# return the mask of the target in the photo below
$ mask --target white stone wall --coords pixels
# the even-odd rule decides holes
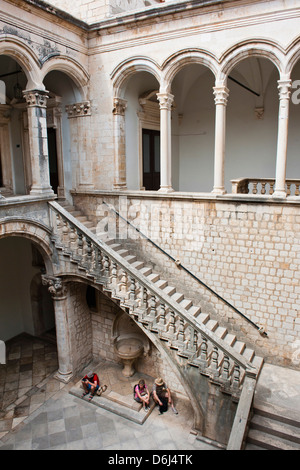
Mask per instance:
[[[269,338],[264,340],[255,329],[223,304],[216,300],[214,296],[200,287],[157,250],[148,245],[145,241],[139,242],[140,237],[135,236],[140,252],[153,262],[157,270],[168,276],[170,283],[179,282],[178,287],[179,292],[192,294],[223,322],[255,346],[269,361],[299,367],[293,355],[298,346],[300,326],[299,313],[300,309],[299,296],[299,243],[300,215],[298,205],[286,204],[264,204],[247,202],[194,200],[174,196],[160,198],[130,196],[122,198],[122,206],[119,205],[119,198],[102,194],[101,196],[76,196],[75,201],[77,206],[88,212],[90,217],[99,221],[101,231],[104,225],[99,220],[106,215],[102,203],[103,199],[114,205],[120,213],[183,265],[253,321],[265,328]],[[132,237],[132,233],[125,230],[122,235]],[[113,228],[114,219],[110,223]]]

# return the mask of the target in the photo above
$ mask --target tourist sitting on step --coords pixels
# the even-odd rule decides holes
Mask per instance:
[[[153,385],[152,394],[152,396],[156,404],[158,404],[159,408],[159,414],[161,414],[166,411],[168,410],[168,405],[170,405],[172,409],[172,411],[176,414],[178,414],[173,402],[170,390],[166,384],[161,377],[160,377],[155,380],[155,381]]]
[[[144,380],[142,378],[134,387],[134,398],[138,403],[142,403],[145,412],[149,411],[150,393],[146,384]]]
[[[89,401],[91,400],[99,388],[100,384],[99,378],[97,374],[94,372],[90,372],[84,376],[82,380],[82,384],[84,391],[83,395],[82,393],[82,397],[83,397],[89,393],[90,393]]]

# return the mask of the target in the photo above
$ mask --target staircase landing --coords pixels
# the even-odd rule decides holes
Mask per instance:
[[[91,364],[82,371],[82,377],[88,372],[92,370],[98,374],[101,385],[107,384],[108,389],[100,396],[95,395],[92,400],[88,402],[88,395],[82,399],[93,405],[100,407],[125,418],[138,424],[143,424],[153,410],[155,406],[152,399],[150,401],[150,409],[147,413],[142,409],[142,405],[136,402],[133,398],[133,387],[139,380],[143,378],[150,392],[151,392],[154,381],[154,378],[145,374],[137,372],[130,378],[124,377],[122,373],[122,366],[118,364],[104,361]],[[81,386],[81,379],[76,384],[70,391],[71,394],[80,398],[82,397],[83,390]]]
[[[298,371],[268,364],[264,364],[256,388],[253,407],[254,415],[251,421],[246,446],[246,450],[258,449],[281,450],[300,450],[300,371]]]

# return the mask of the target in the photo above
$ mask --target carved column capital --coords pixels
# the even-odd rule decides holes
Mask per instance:
[[[286,79],[282,80],[278,80],[279,99],[280,100],[289,100],[290,98],[292,82],[290,79]]]
[[[119,115],[124,116],[127,105],[127,101],[123,99],[119,98],[114,98],[113,101],[113,109],[112,113],[115,115]]]
[[[225,86],[217,86],[213,88],[213,93],[215,97],[215,105],[222,105],[226,106],[229,94],[229,89]]]
[[[171,110],[172,104],[175,96],[169,93],[157,93],[157,97],[159,102],[160,108],[161,109]]]
[[[65,284],[61,278],[59,277],[54,277],[46,275],[42,275],[42,284],[48,287],[48,290],[51,295],[54,299],[61,299],[61,300],[65,298],[67,293],[67,288]]]
[[[24,90],[23,93],[25,99],[27,103],[28,107],[37,107],[46,108],[47,104],[47,99],[49,98],[48,93],[48,91],[38,90]]]

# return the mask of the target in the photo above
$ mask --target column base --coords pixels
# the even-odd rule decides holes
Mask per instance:
[[[226,191],[224,187],[216,187],[210,192],[213,194],[217,194],[222,195],[226,194]]]
[[[62,373],[58,370],[54,375],[53,377],[61,382],[66,383],[68,383],[71,379],[73,377],[73,373],[71,372],[65,374]]]
[[[286,191],[284,190],[275,190],[273,194],[272,195],[273,198],[282,198],[280,199],[284,198],[284,200],[287,196]]]
[[[30,195],[35,195],[50,196],[54,195],[54,192],[52,188],[50,187],[42,188],[44,187],[32,187],[30,191]]]
[[[159,190],[158,191],[158,192],[169,193],[174,192],[174,189],[170,186],[161,186]]]

